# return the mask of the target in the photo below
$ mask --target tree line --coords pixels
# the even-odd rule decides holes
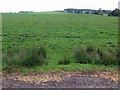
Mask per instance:
[[[110,16],[120,16],[120,10],[116,8],[116,9],[112,11],[107,15]]]

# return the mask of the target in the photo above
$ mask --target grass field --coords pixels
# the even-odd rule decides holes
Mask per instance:
[[[3,41],[2,45],[3,55],[7,53],[7,52],[11,47],[14,52],[17,52],[18,48],[21,47],[26,47],[41,46],[45,48],[47,53],[46,56],[48,61],[48,65],[41,65],[30,68],[30,69],[22,67],[18,69],[25,72],[28,71],[37,71],[58,70],[68,70],[87,69],[91,69],[93,68],[100,69],[110,68],[110,66],[104,67],[104,65],[84,64],[79,64],[74,62],[75,60],[73,57],[73,53],[75,48],[83,47],[84,49],[87,45],[91,45],[94,47],[104,51],[110,49],[114,51],[114,50],[118,49],[118,26],[117,17],[111,17],[94,15],[78,14],[57,13],[53,12],[55,13],[39,13],[33,14],[35,13],[29,14],[4,14],[2,15],[3,19],[2,27],[3,29],[2,33]],[[64,58],[64,57],[68,57],[71,62],[69,65],[58,65],[58,61]],[[7,66],[6,65],[5,66],[3,62],[3,67]]]

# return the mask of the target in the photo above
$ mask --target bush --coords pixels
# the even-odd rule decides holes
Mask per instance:
[[[4,68],[2,69],[10,69],[8,68],[12,69],[10,67],[14,68],[21,67],[21,66],[24,67],[32,67],[36,65],[42,65],[47,64],[46,55],[46,51],[44,47],[28,47],[30,48],[26,47],[23,47],[19,49],[18,52],[14,52],[14,50],[8,50],[9,53],[4,54],[3,57],[3,64]]]
[[[70,59],[68,57],[64,57],[63,59],[58,61],[58,64],[61,65],[65,65],[70,64]]]

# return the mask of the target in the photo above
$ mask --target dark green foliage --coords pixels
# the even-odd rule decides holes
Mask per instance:
[[[94,50],[93,46],[92,45],[88,45],[86,49],[87,53],[91,54]]]
[[[101,63],[101,64],[108,65],[116,65],[118,60],[118,58],[116,54],[118,53],[114,52],[114,53],[108,50],[104,50],[106,51],[103,51],[101,57],[100,55]]]
[[[65,57],[61,60],[58,61],[58,64],[61,65],[65,65],[70,64],[70,60],[67,56]]]
[[[9,67],[10,70],[15,68],[23,66],[21,67],[32,67],[36,65],[42,65],[47,64],[46,55],[46,51],[44,47],[25,47],[21,48],[17,51],[19,52],[13,52],[15,51],[11,49],[7,51],[9,52],[3,56],[3,69],[8,69]]]
[[[109,16],[120,16],[120,10],[116,8],[116,9],[109,13]]]
[[[95,64],[110,65],[117,65],[118,61],[119,63],[118,58],[118,54],[117,56],[118,53],[119,52],[111,49],[104,50],[100,50],[99,48],[96,49],[92,47],[94,46],[89,46],[85,49],[81,48],[76,49],[74,52],[74,57],[76,61],[76,63],[86,64],[90,63]]]
[[[26,54],[23,55],[25,55],[24,58],[21,58],[22,62],[21,65],[27,67],[31,67],[36,65],[40,65],[47,64],[46,59],[45,61],[46,57],[46,51],[43,47],[40,47],[36,48],[30,48],[32,49],[29,48],[25,49]]]
[[[85,50],[82,48],[77,48],[76,50],[75,48],[74,55],[75,58],[77,64],[78,63],[84,64],[89,63],[89,60]]]

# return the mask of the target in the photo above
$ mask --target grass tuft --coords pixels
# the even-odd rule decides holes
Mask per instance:
[[[81,48],[83,47],[75,49],[74,54],[74,56],[76,63],[85,64],[91,64],[89,63],[94,64],[101,64],[106,66],[107,65],[117,65],[118,59],[118,54],[117,56],[118,53],[119,52],[111,49],[105,50],[100,50],[99,48],[95,49],[97,48],[93,48],[93,46],[89,46],[85,49]]]
[[[15,50],[7,50],[10,52],[6,54],[3,56],[3,69],[11,70],[15,68],[19,67],[23,66],[21,67],[25,67],[29,68],[37,65],[45,65],[49,62],[46,60],[46,51],[44,47],[23,47],[19,49],[17,53],[15,52],[13,51]]]
[[[70,64],[70,60],[68,56],[65,56],[63,59],[58,61],[58,64],[61,65],[66,65]]]

